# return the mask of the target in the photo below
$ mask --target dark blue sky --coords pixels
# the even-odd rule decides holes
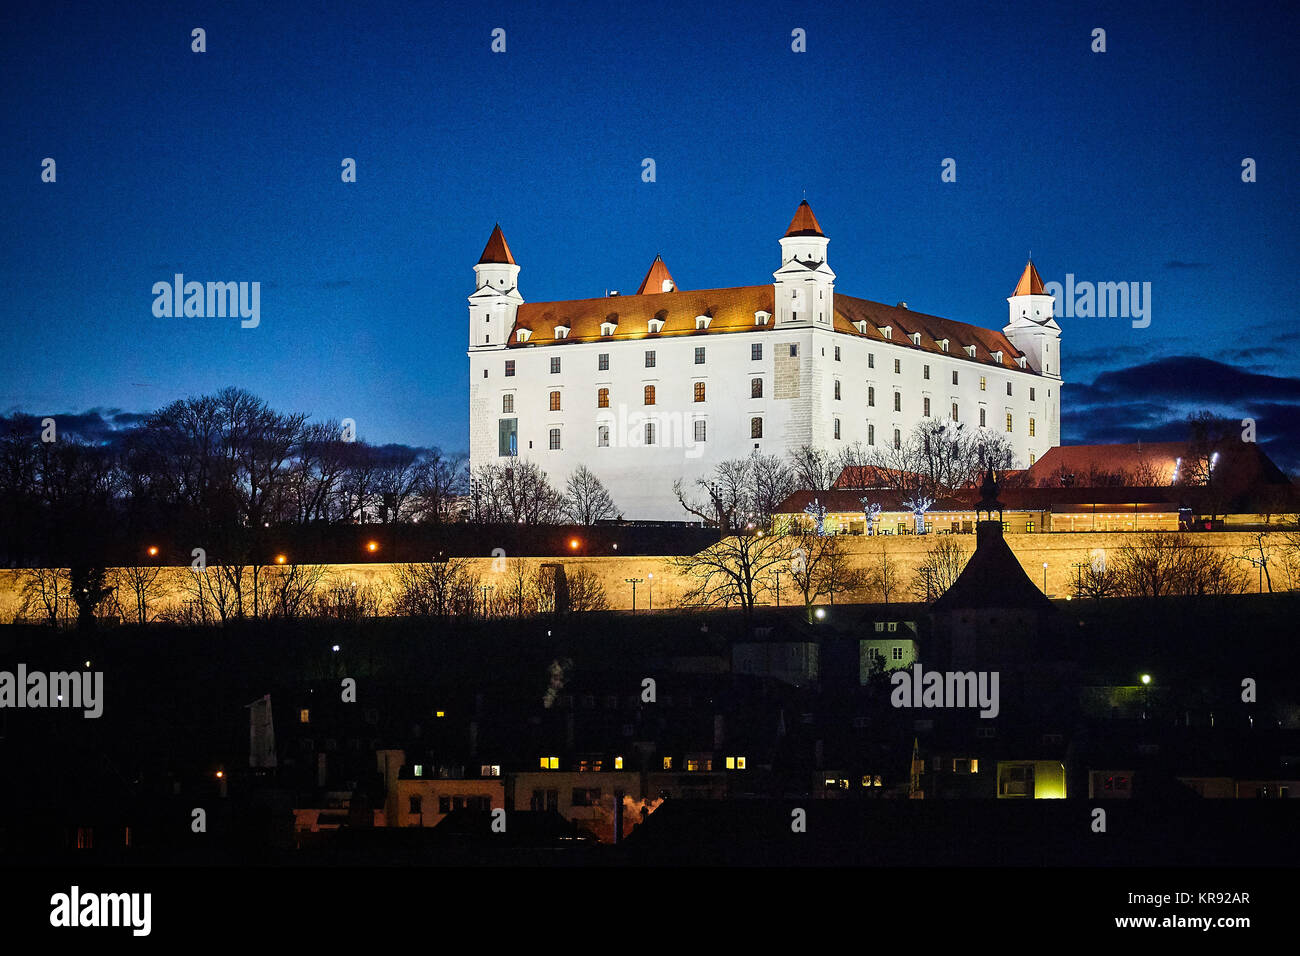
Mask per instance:
[[[234,383],[286,410],[357,420],[362,438],[459,449],[466,445],[466,301],[475,260],[498,220],[522,268],[520,290],[530,302],[633,290],[658,252],[685,289],[764,283],[778,263],[778,242],[804,190],[829,238],[840,291],[996,328],[1006,321],[1005,301],[1031,248],[1044,279],[1152,282],[1152,325],[1134,330],[1126,319],[1062,319],[1066,441],[1170,438],[1168,422],[1194,406],[1259,417],[1262,442],[1300,438],[1297,302],[1297,13],[1283,5],[977,4],[528,4],[180,3],[104,5],[34,3],[8,15],[0,44],[0,204],[8,240],[0,254],[7,331],[0,413],[137,412]],[[235,319],[155,319],[151,286],[177,272],[198,280],[260,280],[261,327],[244,330]],[[358,183],[340,183],[341,158],[358,160]],[[190,53],[190,29],[207,29],[207,53]],[[489,52],[492,28],[507,29],[507,53]],[[1258,183],[1241,182],[1242,157],[1258,161]],[[57,160],[57,184],[39,182],[45,156]],[[957,183],[939,181],[943,158],[957,159]],[[1092,28],[1107,30],[1107,53],[1090,52]],[[793,28],[806,29],[808,53],[790,51]],[[640,181],[644,157],[657,161],[657,182]],[[1202,356],[1193,376],[1174,356]]]

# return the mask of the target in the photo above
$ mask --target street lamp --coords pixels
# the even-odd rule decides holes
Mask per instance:
[[[636,585],[642,582],[642,578],[626,578],[624,582],[632,584],[632,613],[635,613],[636,607]]]
[[[647,574],[648,604],[648,610],[653,610],[653,572]]]
[[[495,585],[483,585],[479,587],[483,594],[483,612],[485,619],[488,617],[488,595],[490,591],[495,589]]]
[[[778,569],[774,571],[775,579],[776,606],[780,608],[780,579],[781,573]]]
[[[1042,565],[1043,571],[1043,589],[1045,596],[1047,593],[1047,578],[1048,562],[1044,561]]]
[[[1143,719],[1147,719],[1149,715],[1149,688],[1151,681],[1151,676],[1148,674],[1142,674],[1140,679],[1144,687],[1144,708]]]

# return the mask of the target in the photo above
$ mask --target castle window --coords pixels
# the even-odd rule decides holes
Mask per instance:
[[[895,390],[894,395],[894,410],[900,412],[901,412],[901,393]]]
[[[696,330],[706,330],[711,322],[711,317],[706,315],[701,315],[696,317]]]
[[[1012,396],[1012,384],[1009,380],[1006,384],[1006,392],[1008,396]]]
[[[609,408],[609,391],[608,387],[598,388],[598,408]]]
[[[976,345],[968,345],[964,347],[964,349],[969,357],[973,359],[976,357]]]
[[[868,368],[874,368],[874,353],[868,353]]]
[[[923,397],[923,417],[930,417],[931,411],[931,402],[929,397]]]
[[[1036,390],[1034,387],[1030,387],[1029,392],[1029,397],[1031,402],[1035,401],[1035,397]]]
[[[838,362],[841,361],[841,346],[834,346],[834,360]]]
[[[600,425],[598,428],[598,447],[609,447],[609,425]]]
[[[652,368],[656,366],[656,354],[654,350],[647,350],[645,353],[645,358],[644,363],[646,368]]]
[[[646,385],[644,388],[644,405],[655,405],[655,385]]]
[[[706,352],[704,347],[696,347],[694,351],[694,361],[696,365],[705,364],[705,358]]]
[[[549,409],[552,411],[557,411],[561,410],[561,391],[551,391],[549,397]]]
[[[910,334],[910,337],[914,345],[920,346],[921,342],[921,335],[918,331]]]
[[[756,361],[761,360],[763,356],[763,347],[761,343],[755,343],[751,345],[751,360]]]
[[[1032,453],[1029,456],[1029,464],[1032,468],[1036,460],[1036,455]]]
[[[789,357],[798,357],[798,344],[790,344],[789,349]]]
[[[893,431],[893,446],[895,450],[901,449],[901,431],[896,428]]]
[[[884,338],[888,340],[892,340],[892,327],[889,326],[879,327],[879,331]]]
[[[505,360],[505,371],[504,373],[506,377],[513,377],[515,374],[515,360]]]
[[[986,409],[980,407],[979,414],[979,425],[981,428],[986,427]]]
[[[656,318],[648,320],[648,332],[651,334],[657,334],[662,330],[664,323],[661,319]]]
[[[753,378],[751,381],[751,398],[759,398],[763,397],[763,382],[761,378]]]
[[[549,430],[549,450],[558,450],[561,448],[560,439],[560,428],[553,428]]]
[[[1003,352],[999,350],[992,353],[993,359],[998,364],[1002,364],[1003,360]]]
[[[1035,419],[1030,416],[1028,423],[1028,431],[1029,437],[1035,437]]]
[[[923,380],[930,380],[930,365],[923,365]]]
[[[560,358],[558,355],[551,359],[551,374],[556,375],[560,374]]]
[[[697,420],[693,423],[694,431],[694,439],[698,444],[706,441],[706,422],[703,420]]]
[[[507,393],[502,396],[502,412],[508,414],[514,412],[514,393]]]
[[[874,407],[875,403],[875,391],[874,386],[868,386],[868,398],[867,403],[869,407]]]
[[[979,376],[979,387],[980,391],[986,391],[986,376]]]
[[[609,353],[600,353],[598,356],[598,371],[607,371],[609,368]]]
[[[951,417],[954,422],[958,421],[958,404],[954,402],[951,407]]]
[[[648,447],[655,443],[655,427],[653,422],[647,422],[645,425],[645,443]]]
[[[901,374],[901,360],[895,357],[894,362],[894,370],[895,374]]]
[[[958,385],[958,378],[959,374],[957,370],[952,370],[952,385]]]
[[[841,400],[841,384],[840,380],[836,379],[833,386],[834,398],[836,400]]]
[[[751,418],[751,438],[763,438],[763,421],[761,417]]]
[[[938,341],[942,349],[945,353],[949,351],[949,339],[945,338]]]
[[[698,403],[706,401],[706,384],[703,382],[696,382],[693,387],[694,395],[694,401]]]
[[[1013,420],[1012,413],[1008,412],[1006,415],[1006,426],[1005,430],[1009,433],[1013,431]]]
[[[841,436],[841,423],[839,418],[835,418],[833,421],[833,436],[835,440],[840,440]]]
[[[867,437],[867,441],[868,445],[874,445],[874,424],[868,424]]]
[[[554,330],[554,337],[558,340],[566,339],[569,331],[570,330],[568,326],[563,326],[557,325]]]

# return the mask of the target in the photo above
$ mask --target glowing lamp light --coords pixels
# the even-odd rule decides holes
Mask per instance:
[[[575,538],[570,540],[569,544],[570,550],[576,550],[579,546],[581,542]]]
[[[376,552],[378,549],[378,543],[374,541],[367,542],[367,550],[372,553]]]
[[[1141,680],[1144,685],[1149,685],[1151,681],[1151,678],[1149,674],[1141,674]]]
[[[154,546],[150,546],[148,549],[148,554],[151,556],[157,556],[159,552],[158,547]]]
[[[815,612],[815,617],[820,620],[825,618],[826,611],[822,608],[818,608]]]
[[[217,771],[215,775],[219,779],[224,777],[224,772],[222,771]]]
[[[282,555],[277,555],[275,560],[277,564],[285,564],[287,559],[285,555],[281,554]]]
[[[333,645],[332,646],[332,651],[336,653],[340,651],[340,645],[336,644],[335,644]]]

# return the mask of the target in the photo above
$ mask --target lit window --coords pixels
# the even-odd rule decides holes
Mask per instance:
[[[558,770],[559,766],[559,758],[555,756],[540,757],[540,769]]]
[[[305,724],[309,723],[310,719],[310,709],[301,709],[299,715],[300,723]]]
[[[558,450],[561,448],[560,429],[558,428],[553,428],[549,430],[549,450]]]
[[[1008,412],[1006,415],[1006,426],[1005,430],[1009,433],[1013,431],[1013,421],[1012,414]]]
[[[645,368],[651,368],[656,366],[656,354],[654,350],[647,350],[645,353]]]
[[[672,770],[673,761],[672,757],[664,757],[662,761],[662,768],[665,770]]]
[[[550,372],[553,374],[558,374],[561,370],[561,359],[558,357],[552,357],[550,360]]]
[[[502,396],[502,409],[503,413],[514,413],[514,393],[509,393]]]
[[[557,411],[561,409],[561,391],[552,391],[549,395],[549,407],[551,411]]]
[[[763,397],[763,383],[761,378],[753,378],[751,381],[751,398],[759,398]]]
[[[646,385],[644,388],[644,405],[655,405],[655,385]]]
[[[623,770],[623,756],[616,756],[614,759],[614,770]]]
[[[598,391],[598,408],[605,408],[609,407],[609,388],[600,388]]]
[[[695,364],[705,364],[705,347],[696,347],[694,351],[694,356]]]
[[[761,417],[755,417],[751,419],[751,438],[763,438],[763,422]]]
[[[1028,431],[1029,437],[1035,437],[1035,419],[1030,416],[1028,423]]]
[[[986,391],[986,376],[979,376],[979,387],[981,391]]]
[[[418,764],[413,766],[413,775],[416,777],[423,777],[423,766]]]
[[[694,402],[705,402],[706,386],[704,382],[696,382],[694,385]]]
[[[485,777],[499,777],[501,774],[501,765],[481,765],[480,770],[480,776]]]
[[[505,360],[505,377],[513,377],[515,374],[515,360]]]

